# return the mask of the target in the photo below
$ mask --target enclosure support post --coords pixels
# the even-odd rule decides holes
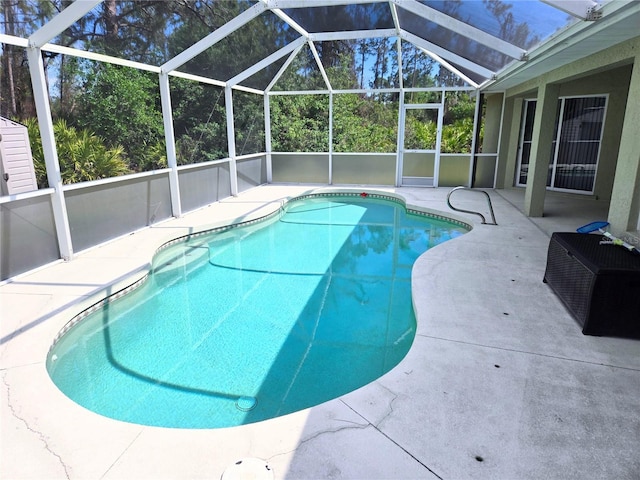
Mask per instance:
[[[434,171],[433,186],[438,188],[439,184],[439,180],[440,160],[442,148],[441,142],[442,142],[443,119],[444,113],[446,90],[443,88],[441,92],[441,101],[438,110],[437,130],[436,137],[436,147],[434,163]]]
[[[499,161],[501,149],[501,145],[505,114],[506,100],[506,96],[504,92],[501,95],[501,107],[499,124],[498,131],[498,135],[496,147],[496,155],[494,171],[494,175],[493,188],[497,188],[498,176],[498,171]]]
[[[402,186],[403,156],[405,128],[405,98],[404,88],[401,88],[400,91],[398,119],[397,151],[396,166],[396,186],[398,187]]]
[[[534,120],[529,168],[526,185],[524,206],[526,215],[532,217],[539,217],[543,216],[546,185],[550,160],[549,154],[553,140],[559,89],[558,85],[542,83],[538,87],[537,104]]]
[[[271,153],[272,149],[271,140],[271,133],[270,110],[270,98],[267,92],[265,92],[264,97],[264,111],[265,133],[266,164],[266,171],[267,183],[272,183],[272,157]]]
[[[60,254],[61,258],[67,261],[73,258],[73,250],[66,204],[64,196],[62,180],[53,127],[47,85],[40,48],[27,47],[27,54],[30,74],[32,82],[33,91],[45,162],[49,186],[55,190],[51,198],[55,226]]]
[[[165,137],[167,160],[167,164],[170,169],[169,176],[170,196],[173,216],[178,217],[182,216],[178,173],[177,166],[177,158],[175,144],[175,136],[173,126],[169,79],[167,73],[161,72],[159,75],[159,82]]]
[[[230,185],[231,195],[236,196],[238,195],[237,168],[236,161],[235,134],[232,95],[232,90],[231,86],[225,86],[225,101],[227,126],[228,152],[230,160],[229,167],[230,165]]]
[[[332,89],[329,93],[329,138],[328,153],[329,151],[328,166],[329,171],[328,174],[328,184],[333,185],[333,97],[333,93]]]

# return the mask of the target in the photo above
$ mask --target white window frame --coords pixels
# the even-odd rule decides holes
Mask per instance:
[[[597,94],[562,96],[557,99],[560,101],[560,114],[558,120],[558,126],[555,141],[555,147],[549,164],[552,170],[550,185],[545,188],[550,191],[554,191],[585,195],[593,195],[595,191],[596,180],[599,167],[600,157],[609,101],[609,93]],[[562,123],[567,99],[577,99],[595,98],[604,98],[604,110],[598,145],[597,157],[595,167],[594,180],[590,190],[571,189],[558,187],[553,187],[555,178],[558,157],[559,143],[562,133]],[[520,176],[522,168],[522,157],[524,141],[525,123],[527,117],[526,113],[532,102],[536,102],[536,99],[532,98],[523,100],[524,104],[522,111],[520,133],[518,144],[517,166],[515,174],[515,185],[519,187],[523,187],[527,185],[520,182]]]

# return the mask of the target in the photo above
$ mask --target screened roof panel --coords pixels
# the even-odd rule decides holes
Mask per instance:
[[[490,34],[524,49],[528,49],[554,33],[576,19],[566,13],[538,0],[530,0],[472,1],[454,2],[447,0],[419,0],[422,4],[441,12]]]
[[[333,89],[353,89],[386,88],[397,87],[399,83],[398,74],[398,63],[396,46],[397,38],[369,38],[357,40],[337,40],[314,42],[318,57]],[[322,89],[327,89],[311,50],[305,49],[307,56],[304,60],[305,70],[287,72],[287,77],[292,84],[310,84],[310,82],[292,78],[298,76],[313,75],[313,84]],[[283,82],[278,88],[282,88]],[[298,59],[297,64],[302,61]]]
[[[309,46],[305,44],[275,83],[272,89],[274,91],[301,91],[324,90],[327,88],[321,73]]]
[[[163,63],[178,55],[209,34],[231,21],[256,3],[255,1],[237,0],[199,0],[195,2],[159,2],[171,5],[173,9],[173,18],[166,31],[168,39],[167,46],[167,55]]]
[[[198,40],[233,19],[257,2],[244,0],[199,0],[195,2],[168,2],[129,0],[118,0],[112,3],[101,2],[82,17],[48,42],[93,53],[103,54],[155,66],[159,66],[190,46]],[[3,32],[28,37],[57,15],[60,2],[36,0],[8,1],[0,13],[2,17]]]
[[[243,26],[234,31],[177,69],[186,73],[212,78],[223,81],[228,81],[276,52],[301,36],[272,12],[266,11]]]
[[[167,34],[174,29],[172,9],[168,3],[142,2],[129,0],[113,3],[114,11],[110,10],[107,3],[101,3],[50,42],[59,45],[70,46],[90,52],[109,55],[156,66],[164,62],[169,56],[167,49]]]
[[[309,33],[387,29],[395,27],[388,3],[379,3],[309,7],[293,9],[286,9],[283,11],[294,20]]]
[[[497,71],[508,63],[513,59],[476,41],[437,24],[429,21],[420,16],[399,7],[398,15],[402,28],[422,39],[440,47],[444,50],[455,54],[492,71]]]
[[[526,62],[527,54],[560,30],[576,22],[596,21],[610,4],[633,6],[634,2],[598,0],[355,0],[353,4],[344,0],[216,0],[162,1],[110,0],[14,0],[4,2],[1,12],[3,43],[23,45],[12,37],[29,38],[31,44],[54,52],[101,60],[96,53],[161,68],[163,72],[179,71],[243,86],[255,82],[262,70],[265,79],[282,64],[294,49],[286,49],[300,39],[316,43],[324,69],[330,68],[334,78],[340,69],[352,68],[352,81],[345,75],[336,79],[333,88],[385,87],[400,84],[389,72],[398,67],[395,49],[388,49],[388,59],[382,62],[378,52],[367,51],[363,57],[361,51],[372,38],[398,36],[427,51],[447,69],[461,72],[472,83],[479,85],[513,63]],[[77,48],[79,53],[44,45],[47,43]]]
[[[420,88],[462,86],[470,86],[434,59],[409,42],[403,41],[402,45],[403,61],[402,65],[403,83],[403,88]]]
[[[287,57],[285,57],[272,63],[263,69],[243,80],[239,83],[240,85],[264,91],[274,78],[286,61]]]

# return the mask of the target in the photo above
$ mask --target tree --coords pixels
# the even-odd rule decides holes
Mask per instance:
[[[235,132],[236,152],[237,156],[265,151],[264,126],[264,114],[263,101],[262,97],[257,95],[240,91],[233,92],[234,112],[243,112],[239,116],[234,115]]]
[[[224,92],[221,88],[179,78],[171,78],[171,95],[177,152],[177,160],[180,165],[219,159],[228,156],[227,132],[226,127],[226,114],[224,100]]]
[[[68,126],[64,120],[60,119],[54,122],[54,133],[63,184],[69,184],[112,177],[126,174],[130,172],[123,157],[123,148],[119,146],[111,147],[106,146],[104,140],[85,129],[78,130],[73,127]],[[46,170],[43,149],[37,121],[34,117],[25,121],[28,131],[38,186],[40,188],[49,187]]]
[[[66,47],[81,42],[87,50],[151,64],[156,64],[167,60],[167,30],[178,15],[178,10],[184,2],[157,0],[134,1],[130,0],[104,0],[99,8],[94,9],[80,19],[64,32],[64,38],[60,40]]]
[[[53,53],[42,59],[50,74],[57,74],[50,87],[53,118],[63,118],[79,131],[88,130],[103,138],[108,148],[123,147],[122,157],[135,172],[166,166],[164,136],[156,75],[111,65],[95,63]],[[160,0],[105,0],[54,39],[54,43],[158,65],[179,54],[256,3],[252,1],[178,0],[168,2]],[[174,77],[170,80],[178,164],[220,159],[228,155],[224,95],[222,88]],[[294,29],[284,27],[277,15],[264,13],[178,68],[181,72],[228,80],[299,36]],[[385,38],[314,42],[333,89],[397,87],[399,67],[395,40]],[[335,95],[333,147],[339,151],[396,151],[398,94]],[[274,97],[272,102],[273,148],[279,150],[326,151],[328,143],[328,96]],[[389,6],[383,3],[334,5],[287,11],[307,31],[351,31],[366,28],[390,28]],[[5,48],[2,63],[2,107],[22,118],[36,115],[29,107],[30,83],[21,48]],[[238,154],[263,150],[264,145],[262,97],[234,90],[234,116]],[[2,5],[7,33],[25,36],[70,4],[72,0],[3,0]],[[459,85],[465,83],[407,42],[402,40],[404,87]],[[278,89],[322,89],[326,86],[308,46],[296,58],[278,84]],[[502,35],[510,41],[530,42],[527,24],[517,24],[506,1],[484,0],[482,7],[498,20]],[[451,138],[466,138],[467,122],[460,121],[473,113],[473,103],[460,96],[445,104],[445,129],[451,129]],[[413,32],[442,45],[452,44],[460,51],[473,53],[484,46],[439,27],[425,25],[423,30]],[[264,88],[284,59],[243,81],[243,85]],[[438,3],[444,12],[464,22],[465,4],[459,0]],[[433,92],[410,93],[409,102],[432,102]],[[424,26],[407,23],[408,30]],[[432,130],[416,126],[416,132]]]
[[[334,130],[333,141],[334,151],[341,152],[392,152],[396,151],[398,104],[378,102],[373,99],[355,94],[340,94],[334,96],[333,123]]]
[[[35,116],[35,108],[27,59],[26,52],[23,48],[7,44],[2,44],[3,52],[0,64],[0,110],[7,116],[18,119],[25,119]],[[50,18],[54,15],[56,10],[50,2],[42,2],[33,4],[25,0],[4,0],[1,2],[2,8],[2,21],[5,33],[12,36],[26,37],[29,33],[34,31],[44,23],[45,19]],[[43,58],[45,66],[48,62]]]
[[[99,136],[107,140],[110,146],[121,145],[127,162],[133,171],[147,170],[161,165],[161,159],[148,157],[150,149],[163,141],[164,137],[158,85],[155,76],[142,71],[110,64],[90,64],[88,75],[83,89],[85,93],[79,100],[79,114],[75,122],[77,126],[93,131]]]
[[[328,95],[284,95],[271,97],[272,150],[276,151],[289,152],[324,152],[329,150],[329,125],[328,118],[329,106]]]
[[[327,88],[326,84],[321,74],[315,59],[309,47],[305,45],[278,80],[272,90],[275,91],[291,91],[322,90]]]

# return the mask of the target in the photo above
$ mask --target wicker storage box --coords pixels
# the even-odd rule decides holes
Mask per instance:
[[[599,244],[604,237],[596,234],[566,233],[557,232],[552,234],[548,251],[546,270],[543,281],[549,285],[582,327],[582,334],[618,336],[640,338],[640,257],[619,246]]]

